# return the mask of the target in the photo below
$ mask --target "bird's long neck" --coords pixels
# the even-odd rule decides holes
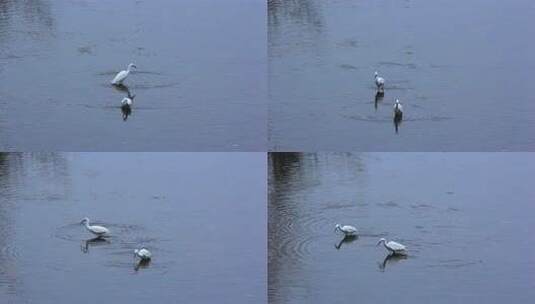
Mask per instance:
[[[383,241],[383,244],[385,248],[389,251],[392,251],[391,248],[390,248],[386,245],[386,241]]]
[[[86,229],[90,230],[90,228],[89,221],[85,221],[85,224],[84,225]]]

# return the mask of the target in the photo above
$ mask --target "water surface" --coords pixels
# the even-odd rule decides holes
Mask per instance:
[[[266,140],[266,2],[259,0],[178,0],[121,0],[99,1],[43,0],[20,1],[8,0],[0,3],[0,149],[22,151],[116,151],[120,150],[151,151],[265,151]],[[132,112],[125,121],[118,105],[127,92],[112,88],[109,83],[117,72],[124,69],[132,61],[139,67],[126,81],[131,93],[136,95]]]
[[[531,77],[535,72],[535,41],[527,38],[533,35],[535,4],[529,0],[496,1],[476,0],[463,1],[389,0],[300,0],[294,1],[268,0],[269,118],[269,148],[276,151],[530,151],[535,149],[535,138],[532,131],[535,127],[535,103],[533,103]],[[405,116],[397,131],[392,119],[392,106],[397,97],[404,104]],[[373,74],[377,71],[386,78],[385,96],[376,100]]]
[[[534,191],[530,177],[535,167],[535,154],[500,153],[336,154],[293,154],[271,153],[269,161],[268,244],[268,297],[270,303],[486,303],[528,303],[535,295],[535,259],[532,253],[535,248]],[[406,258],[388,258],[385,248],[376,246],[378,240],[383,237],[407,245],[410,253]],[[359,237],[345,241],[341,235],[333,231],[336,223],[355,225],[359,231]]]
[[[264,153],[188,154],[4,154],[0,158],[0,303],[88,303],[266,303],[266,298],[266,159]],[[78,223],[85,216],[110,229],[112,234],[106,241],[96,240]],[[133,249],[145,246],[153,252],[153,260],[147,265],[134,262]]]

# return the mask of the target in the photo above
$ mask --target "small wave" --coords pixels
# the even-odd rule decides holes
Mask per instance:
[[[350,64],[341,64],[338,66],[342,69],[347,70],[358,70],[359,68]]]
[[[445,260],[440,260],[435,264],[428,265],[425,267],[430,268],[438,268],[455,269],[467,267],[476,265],[484,263],[481,261],[483,260],[477,260],[469,261],[458,259],[449,259]]]
[[[411,69],[416,69],[417,67],[417,65],[412,63],[407,63],[407,64],[396,62],[390,62],[386,61],[384,62],[379,62],[378,65],[380,66],[397,67],[405,67]]]

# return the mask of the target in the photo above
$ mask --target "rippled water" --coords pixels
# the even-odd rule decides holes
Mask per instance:
[[[535,248],[535,238],[531,232],[535,229],[533,197],[535,192],[530,182],[535,166],[535,155],[515,153],[444,153],[315,154],[269,153],[268,250],[268,295],[270,303],[430,303],[483,303],[527,302],[535,296],[534,287],[535,259],[531,253]],[[388,258],[386,250],[375,245],[380,237],[400,242],[409,247],[409,254],[406,258],[398,257]],[[355,225],[359,231],[359,237],[344,241],[340,234],[333,231],[336,223]]]
[[[264,153],[150,154],[3,154],[0,158],[0,303],[75,303],[79,302],[122,303],[173,303],[180,302],[203,303],[266,303],[266,257],[266,161]],[[109,228],[113,235],[105,240],[96,240],[79,223],[84,216]],[[141,264],[133,259],[133,249],[145,246],[151,250],[154,258],[149,264]]]
[[[465,1],[387,0],[383,1],[319,0],[268,0],[268,57],[270,106],[269,127],[270,150],[281,151],[523,151],[535,149],[534,121],[535,106],[531,97],[531,76],[535,71],[535,42],[529,36],[534,24],[535,3],[529,0],[496,1],[476,0]],[[405,112],[403,121],[396,131],[392,118],[392,105],[397,97],[403,103]],[[374,71],[378,72],[386,78],[385,97],[375,99]]]
[[[107,1],[31,0],[24,1],[8,0],[0,3],[0,149],[22,151],[116,151],[120,150],[151,151],[173,150],[200,151],[266,151],[266,2],[259,0],[204,0],[200,1],[184,0],[115,0]],[[126,92],[112,88],[109,83],[115,74],[131,62],[135,62],[138,68],[126,81],[132,94],[136,95],[132,112],[125,122],[119,105]]]

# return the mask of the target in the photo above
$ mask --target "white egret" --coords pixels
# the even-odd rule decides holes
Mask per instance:
[[[89,218],[85,217],[87,218],[82,219],[81,224],[84,225],[87,230],[97,236],[100,237],[108,236],[110,232],[109,231],[108,229],[102,226],[92,225],[90,225],[90,221]]]
[[[344,225],[336,224],[335,229],[335,231],[341,231],[346,236],[353,236],[357,234],[357,230],[355,227],[348,225]]]
[[[130,63],[127,67],[127,70],[120,71],[114,78],[111,82],[112,85],[122,85],[123,82],[127,77],[130,73],[132,68],[137,68],[137,67],[134,63]]]
[[[378,72],[376,70],[375,75],[375,83],[377,87],[378,92],[384,92],[384,85],[385,81],[383,77],[378,76]]]
[[[385,238],[381,238],[377,244],[378,247],[382,242],[384,246],[391,254],[398,255],[405,255],[407,254],[407,250],[405,246],[399,243],[393,241],[389,241],[387,242]]]
[[[134,256],[137,257],[138,257],[143,261],[151,260],[152,255],[150,251],[147,249],[143,247],[140,249],[135,249],[134,252]]]
[[[395,119],[402,119],[403,115],[403,108],[399,100],[400,99],[396,99],[394,106],[394,110],[393,114]]]

